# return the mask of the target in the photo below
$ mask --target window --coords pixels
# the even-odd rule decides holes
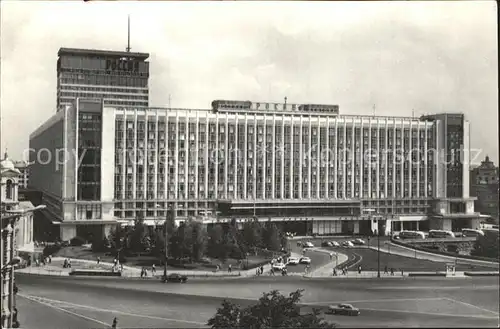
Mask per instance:
[[[12,199],[13,197],[13,187],[12,180],[7,180],[6,185],[6,198],[8,199]]]

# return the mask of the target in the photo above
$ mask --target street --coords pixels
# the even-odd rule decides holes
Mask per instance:
[[[121,327],[143,328],[162,327],[202,327],[215,312],[223,298],[231,299],[241,305],[250,305],[265,292],[275,289],[287,294],[299,288],[305,289],[302,301],[306,310],[312,306],[324,309],[328,304],[349,302],[361,309],[363,315],[356,317],[325,316],[329,320],[343,326],[381,326],[385,327],[416,326],[425,322],[426,326],[469,327],[496,327],[498,323],[498,278],[475,278],[453,279],[440,278],[418,279],[368,279],[348,280],[308,279],[300,277],[267,277],[234,279],[228,280],[208,279],[192,280],[186,284],[162,284],[156,281],[146,280],[29,276],[22,274],[17,278],[20,289],[18,306],[24,329],[41,329],[36,323],[43,323],[44,328],[103,328],[110,324],[116,315]],[[39,303],[39,310],[34,310],[33,303]]]

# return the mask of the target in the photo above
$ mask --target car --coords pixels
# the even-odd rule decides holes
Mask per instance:
[[[286,266],[285,264],[281,263],[276,263],[272,265],[272,268],[275,270],[279,270],[279,271],[283,270]]]
[[[329,241],[323,241],[321,245],[323,246],[321,247],[333,247],[332,243]]]
[[[287,264],[291,265],[295,265],[299,264],[299,258],[295,257],[292,257],[288,258]]]
[[[305,242],[304,244],[303,242],[303,247],[306,248],[312,248],[315,246],[310,242]]]
[[[355,245],[365,245],[366,243],[365,241],[359,238],[355,239],[351,242]]]
[[[166,282],[172,282],[183,283],[187,282],[187,276],[178,274],[177,273],[173,273],[166,276],[167,277],[163,276],[161,281]]]
[[[298,248],[299,247],[303,245],[302,244],[299,240],[297,243]]]
[[[332,247],[340,247],[340,244],[336,241],[331,241]]]
[[[299,263],[302,264],[309,264],[311,263],[311,259],[308,257],[302,257],[301,259],[300,257]]]
[[[356,316],[360,315],[360,311],[359,309],[354,307],[350,304],[340,304],[336,305],[329,305],[327,313],[332,314],[345,315],[352,316]]]
[[[354,247],[354,244],[350,241],[344,241],[343,243],[342,241],[342,246],[345,247]]]

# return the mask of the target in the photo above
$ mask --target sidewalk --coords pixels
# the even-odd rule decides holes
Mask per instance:
[[[314,270],[304,276],[309,277],[329,277],[333,275],[333,267],[339,267],[348,260],[348,256],[344,254],[338,252],[334,252],[333,260],[327,264]],[[309,250],[319,252],[331,254],[332,251],[319,248],[308,248]]]

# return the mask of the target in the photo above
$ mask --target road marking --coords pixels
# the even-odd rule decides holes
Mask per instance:
[[[482,285],[480,286],[477,285],[473,286],[399,286],[401,287],[396,286],[388,287],[389,286],[374,287],[366,288],[369,290],[450,290],[457,289],[464,290],[462,289],[475,290],[488,290],[492,288],[498,289],[498,285]]]
[[[95,322],[104,325],[108,327],[111,325],[109,324],[101,321],[94,318],[88,317],[84,315],[74,312],[52,305],[48,303],[43,302],[34,298],[26,296],[21,296],[20,294],[20,296],[32,301],[37,302],[48,307],[54,308],[55,309],[72,315],[78,317]]]
[[[424,312],[419,312],[404,310],[383,309],[365,308],[361,308],[361,313],[363,310],[376,311],[388,312],[399,313],[407,313],[425,315],[441,316],[446,317],[458,317],[471,318],[492,319],[498,319],[498,317],[479,315],[475,315],[453,314],[442,313]]]
[[[29,299],[30,297],[34,299],[36,298],[50,302],[53,302],[65,305],[70,308],[79,308],[86,309],[99,312],[107,312],[125,315],[136,317],[148,318],[152,319],[169,321],[178,322],[189,323],[193,324],[206,325],[206,323],[202,322],[185,320],[169,318],[159,317],[139,314],[121,311],[109,309],[97,308],[91,306],[62,301],[50,299],[49,298],[34,296],[22,296]],[[40,301],[39,301],[41,303],[45,303]]]
[[[472,304],[461,301],[454,299],[445,297],[444,299],[457,303],[458,303],[474,308],[487,312],[494,314],[498,316],[499,314],[499,313],[494,311],[477,306]]]
[[[417,298],[397,299],[381,299],[361,300],[341,301],[330,301],[320,302],[306,303],[304,304],[318,305],[325,304],[346,303],[353,303],[372,302],[376,302],[405,301],[410,301],[431,300],[441,300],[444,298],[439,298],[435,297],[437,298]]]

